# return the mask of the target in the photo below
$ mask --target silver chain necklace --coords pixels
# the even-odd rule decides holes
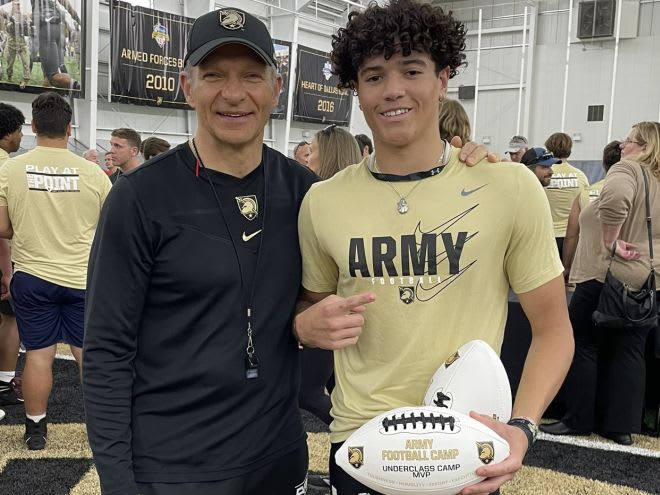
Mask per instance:
[[[397,203],[397,210],[399,214],[406,214],[409,210],[407,199],[423,181],[421,180],[425,177],[437,175],[441,171],[442,167],[446,166],[451,156],[450,145],[445,139],[443,152],[435,166],[429,172],[422,174],[415,185],[407,194],[403,195],[392,185],[391,181],[383,180],[397,195],[400,199]],[[373,153],[368,162],[368,169],[373,173],[378,173],[378,171],[375,152]]]

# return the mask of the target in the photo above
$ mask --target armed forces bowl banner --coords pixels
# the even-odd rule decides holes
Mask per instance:
[[[53,90],[61,90],[64,94],[76,97],[81,96],[84,59],[84,2],[80,0],[0,0],[0,90],[17,90],[35,93]]]
[[[352,100],[350,91],[337,88],[338,77],[331,74],[331,63],[327,53],[302,46],[299,46],[297,68],[297,86],[295,95],[294,120],[306,122],[335,124],[345,126],[349,122]]]
[[[283,77],[283,83],[278,102],[275,108],[271,114],[271,118],[282,119],[286,118],[288,103],[288,93],[290,81],[290,67],[291,43],[286,41],[277,40],[273,40],[275,52],[275,56],[278,66],[278,73]]]
[[[194,19],[133,5],[122,1],[111,1],[111,99],[115,102],[188,109],[183,92],[179,87],[179,73],[183,68],[187,35]]]

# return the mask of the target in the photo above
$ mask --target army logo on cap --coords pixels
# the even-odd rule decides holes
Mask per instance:
[[[246,196],[241,196],[235,197],[239,209],[241,213],[246,219],[251,221],[258,216],[258,204],[256,195],[250,195]]]
[[[494,460],[494,446],[493,442],[488,441],[486,442],[476,442],[477,450],[479,458],[483,464],[488,464]]]
[[[226,29],[230,30],[234,30],[243,29],[245,24],[245,14],[236,10],[230,9],[228,10],[219,10],[219,17],[220,25]]]
[[[348,461],[354,468],[359,469],[363,464],[364,460],[364,456],[363,447],[348,447]]]

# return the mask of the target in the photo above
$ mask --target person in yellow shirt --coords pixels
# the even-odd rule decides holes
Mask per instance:
[[[369,420],[396,407],[421,404],[432,373],[461,345],[473,339],[483,339],[499,352],[506,322],[509,286],[514,289],[531,324],[533,337],[509,425],[473,412],[472,417],[489,426],[509,442],[512,454],[503,462],[482,467],[476,472],[487,479],[462,491],[462,495],[492,493],[515,475],[535,438],[536,424],[568,372],[573,352],[572,334],[567,312],[561,264],[554,242],[549,206],[538,180],[521,164],[508,162],[494,166],[483,161],[470,169],[459,162],[457,150],[439,136],[439,102],[446,96],[448,80],[464,62],[465,27],[440,8],[413,0],[393,0],[384,7],[372,2],[362,13],[352,13],[346,27],[333,37],[333,50],[330,57],[341,88],[355,90],[374,139],[375,153],[324,181],[312,185],[301,205],[298,228],[303,263],[302,300],[310,306],[295,317],[295,333],[304,346],[334,349],[336,385],[332,393],[330,474],[333,493],[340,495],[375,494],[337,466],[333,456],[351,434]]]
[[[548,151],[562,161],[552,167],[552,177],[549,184],[545,189],[546,195],[550,204],[556,241],[561,256],[562,256],[563,244],[566,233],[569,216],[574,199],[589,187],[589,182],[585,174],[580,170],[566,161],[572,150],[572,140],[569,135],[560,132],[552,134],[544,143]]]
[[[11,255],[15,268],[10,287],[21,340],[26,348],[26,361],[23,376],[23,391],[26,413],[26,429],[24,437],[29,450],[45,449],[47,433],[46,407],[52,386],[52,366],[58,342],[63,341],[69,344],[76,361],[80,364],[83,333],[83,322],[87,266],[91,245],[103,203],[111,187],[109,179],[97,165],[69,151],[67,145],[71,130],[71,108],[66,100],[53,91],[38,96],[32,103],[32,128],[38,140],[34,150],[7,161],[0,169],[0,237],[13,239]]]
[[[0,324],[0,406],[8,406],[22,404],[21,382],[15,372],[20,344],[15,315],[9,300],[9,284],[12,274],[12,267],[10,257],[10,245],[8,240],[0,238],[0,260],[2,264],[0,268],[0,313],[2,317]],[[0,167],[10,158],[9,154],[19,150],[23,136],[22,127],[25,122],[25,117],[19,109],[11,105],[0,103]]]

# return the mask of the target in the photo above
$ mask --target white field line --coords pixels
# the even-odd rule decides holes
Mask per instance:
[[[603,442],[572,436],[564,436],[552,435],[541,432],[540,431],[537,438],[546,441],[601,450],[627,453],[642,456],[656,458],[660,458],[660,451],[656,451],[632,446],[626,446],[607,442]]]

